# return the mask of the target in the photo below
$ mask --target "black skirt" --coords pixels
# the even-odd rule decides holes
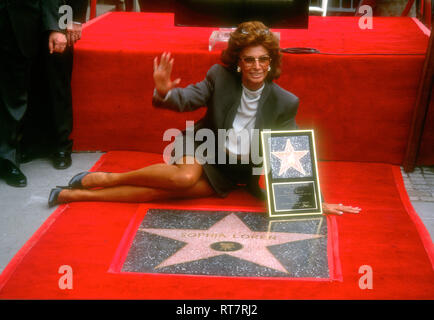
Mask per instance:
[[[217,195],[222,198],[227,196],[229,192],[235,189],[246,186],[252,174],[252,167],[251,163],[244,163],[239,159],[230,158],[226,151],[219,151],[217,146],[215,146],[215,156],[202,155],[197,153],[196,150],[201,143],[190,140],[190,144],[193,148],[187,146],[185,134],[176,137],[173,150],[172,150],[170,163],[179,163],[180,159],[185,156],[194,157],[202,166],[204,174]],[[218,152],[224,153],[224,159],[223,163],[218,163]]]

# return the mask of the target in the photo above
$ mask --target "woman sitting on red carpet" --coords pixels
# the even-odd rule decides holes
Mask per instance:
[[[224,197],[233,189],[245,186],[249,192],[264,199],[264,190],[259,187],[258,183],[260,175],[255,173],[250,145],[253,129],[293,130],[297,128],[295,118],[298,106],[298,98],[273,82],[280,74],[281,55],[278,38],[265,26],[259,22],[247,22],[241,24],[231,35],[227,49],[222,52],[221,60],[223,65],[215,65],[211,67],[203,81],[185,88],[176,88],[181,79],[171,80],[171,74],[174,62],[169,53],[163,53],[159,61],[155,57],[154,64],[154,75],[155,89],[153,101],[154,106],[174,109],[179,111],[190,110],[203,106],[208,108],[205,117],[195,125],[195,129],[209,129],[217,138],[219,129],[227,129],[231,133],[225,141],[216,144],[215,151],[201,157],[195,152],[197,145],[190,149],[186,147],[185,135],[179,137],[182,151],[173,157],[171,163],[154,164],[141,169],[123,173],[85,172],[78,174],[70,180],[68,188],[56,188],[51,191],[48,205],[78,201],[144,202],[166,199],[208,197],[214,195]],[[341,214],[345,212],[358,213],[361,208],[323,203],[323,209],[325,213]],[[241,158],[246,157],[251,161],[233,164],[228,163],[229,157]],[[240,143],[236,135],[243,131],[249,132],[250,138]]]

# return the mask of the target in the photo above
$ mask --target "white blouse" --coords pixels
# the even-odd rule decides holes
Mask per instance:
[[[247,156],[250,152],[250,146],[254,127],[256,118],[256,114],[258,105],[264,86],[255,91],[249,90],[242,84],[242,92],[240,104],[237,110],[233,123],[232,128],[228,130],[225,143],[225,147],[230,154],[237,156]],[[154,91],[154,96],[159,97],[164,101],[168,99],[172,91],[168,92],[164,98],[159,96],[155,88]]]
[[[228,131],[225,146],[228,152],[237,155],[248,155],[250,152],[250,148],[251,140],[256,118],[256,114],[258,105],[264,86],[255,91],[249,90],[243,84],[242,89],[241,101],[235,116],[232,128]]]

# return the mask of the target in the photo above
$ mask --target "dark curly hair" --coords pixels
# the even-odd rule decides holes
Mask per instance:
[[[270,81],[279,78],[281,71],[281,59],[282,55],[280,51],[279,40],[262,22],[256,21],[252,21],[250,22],[245,22],[240,24],[235,31],[231,33],[227,48],[222,52],[221,61],[228,69],[235,72],[240,56],[241,51],[248,47],[253,46],[262,45],[268,52],[271,58],[271,69],[268,73],[267,78]]]

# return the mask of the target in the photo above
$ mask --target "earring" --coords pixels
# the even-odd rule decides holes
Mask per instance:
[[[268,72],[272,71],[271,70],[271,66],[268,66]]]
[[[240,73],[241,71],[241,70],[240,66],[237,66],[237,72]]]

